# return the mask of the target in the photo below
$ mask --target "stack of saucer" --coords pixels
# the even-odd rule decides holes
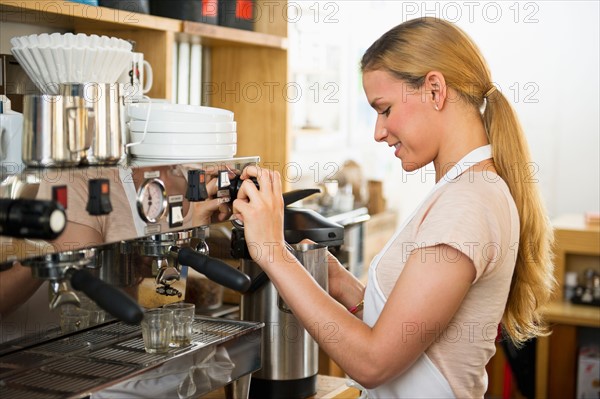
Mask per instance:
[[[223,109],[209,107],[162,103],[133,103],[128,106],[129,128],[129,151],[133,157],[151,160],[188,160],[219,159],[232,158],[236,152],[237,135],[233,112]]]

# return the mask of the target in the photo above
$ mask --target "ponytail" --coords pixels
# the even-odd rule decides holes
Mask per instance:
[[[549,334],[548,328],[543,322],[540,309],[550,301],[556,284],[552,256],[553,231],[546,215],[545,208],[535,180],[536,165],[531,161],[529,150],[524,134],[513,109],[501,92],[494,91],[487,97],[483,120],[492,149],[494,162],[497,172],[507,184],[517,207],[520,220],[520,237],[515,268],[503,321],[504,330],[517,346],[534,337]]]

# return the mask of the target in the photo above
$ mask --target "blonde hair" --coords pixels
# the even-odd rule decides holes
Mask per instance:
[[[529,339],[541,335],[548,335],[548,328],[543,321],[540,308],[550,301],[556,284],[552,259],[553,233],[537,185],[532,182],[530,169],[533,165],[525,137],[517,117],[511,106],[502,93],[494,88],[488,66],[477,47],[463,31],[449,22],[434,18],[418,18],[399,25],[387,32],[366,51],[361,61],[361,71],[384,70],[415,88],[421,87],[428,72],[435,70],[443,73],[447,86],[458,93],[459,98],[477,110],[485,108],[482,117],[492,149],[495,166],[499,175],[507,184],[516,204],[520,220],[520,238],[515,268],[503,320],[504,330],[516,345],[520,345]]]

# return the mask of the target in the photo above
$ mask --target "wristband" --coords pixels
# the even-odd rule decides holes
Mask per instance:
[[[347,310],[352,314],[355,314],[364,308],[364,300],[361,300],[359,303],[352,307]]]

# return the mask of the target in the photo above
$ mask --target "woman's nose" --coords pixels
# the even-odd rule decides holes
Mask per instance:
[[[375,141],[380,142],[384,141],[385,139],[388,135],[387,130],[383,125],[382,123],[376,123],[375,129],[374,136]]]

